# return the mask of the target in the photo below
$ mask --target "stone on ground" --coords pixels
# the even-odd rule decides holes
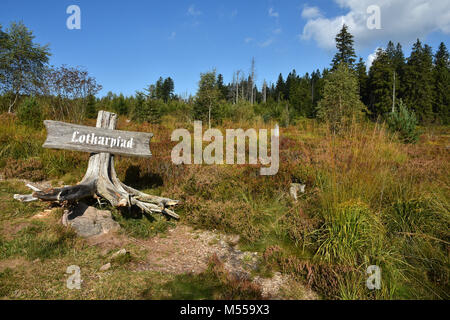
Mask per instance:
[[[65,212],[62,218],[62,223],[66,226],[71,226],[80,237],[90,237],[102,234],[105,234],[119,229],[120,228],[119,224],[115,221],[113,219],[110,211],[106,210],[99,210],[80,202],[79,204],[70,211]]]

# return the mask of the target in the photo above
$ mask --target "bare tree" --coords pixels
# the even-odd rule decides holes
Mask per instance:
[[[238,103],[239,97],[239,80],[240,82],[239,76],[240,70],[239,70],[237,71],[236,72],[236,104]]]
[[[266,103],[267,93],[267,84],[264,78],[263,85],[263,103]]]
[[[69,67],[65,65],[58,68],[49,69],[47,74],[48,78],[48,86],[46,91],[51,95],[55,96],[55,101],[52,105],[53,118],[64,120],[70,120],[78,123],[82,121],[85,115],[86,101],[87,97],[97,94],[101,90],[102,86],[96,83],[96,79],[90,76],[87,71],[79,67]]]
[[[251,104],[255,103],[254,102],[254,88],[255,70],[255,61],[254,57],[252,57],[251,68],[251,73],[249,86],[251,91],[250,100]]]

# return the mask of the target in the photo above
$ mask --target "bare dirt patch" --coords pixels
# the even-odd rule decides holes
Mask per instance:
[[[0,260],[0,272],[1,272],[8,268],[13,269],[17,267],[23,266],[27,266],[31,263],[23,258],[12,258],[14,259],[10,259]]]
[[[257,268],[258,264],[258,253],[254,252],[244,252],[240,250],[236,244],[238,239],[237,236],[225,235],[215,231],[195,230],[187,225],[180,225],[170,230],[167,235],[155,237],[151,239],[137,242],[148,249],[148,253],[145,260],[135,263],[132,268],[137,271],[151,270],[165,273],[178,274],[192,273],[197,274],[206,270],[210,256],[216,255],[224,265],[225,270],[234,275],[242,279],[251,279],[251,272]],[[277,272],[270,278],[254,277],[253,282],[261,287],[264,298],[278,299],[282,298],[281,294],[289,289],[291,280],[288,276]],[[317,299],[316,295],[305,287],[296,282],[296,287],[301,287],[303,299]]]
[[[1,228],[1,233],[5,240],[9,241],[13,239],[15,235],[23,229],[31,225],[31,223],[27,222],[18,222],[14,223],[4,223]]]

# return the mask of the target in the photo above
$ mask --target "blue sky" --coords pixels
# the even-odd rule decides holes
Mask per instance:
[[[449,46],[450,22],[450,0],[371,0],[261,1],[141,1],[136,0],[120,1],[79,1],[51,0],[44,1],[0,0],[0,23],[6,28],[11,21],[22,21],[35,33],[37,43],[49,44],[52,54],[50,64],[57,66],[63,64],[85,67],[103,87],[100,96],[110,91],[130,95],[156,81],[159,76],[172,77],[175,82],[175,91],[179,94],[195,94],[200,73],[216,68],[218,73],[223,73],[226,82],[231,82],[234,71],[240,70],[248,74],[253,56],[256,64],[256,80],[259,86],[265,78],[269,82],[275,82],[281,71],[285,77],[293,68],[300,74],[328,67],[334,54],[334,36],[344,21],[350,26],[350,30],[355,36],[357,54],[369,62],[377,46],[385,46],[389,39],[401,43],[407,56],[413,42],[418,37],[436,49],[442,40]],[[66,27],[67,7],[74,4],[81,8],[81,30],[70,30]],[[368,16],[366,10],[371,3],[380,6],[381,29],[368,29],[366,23]]]

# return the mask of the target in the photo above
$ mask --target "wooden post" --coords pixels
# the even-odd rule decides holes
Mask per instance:
[[[77,185],[60,188],[54,188],[42,191],[36,191],[31,195],[15,195],[16,199],[21,201],[37,199],[45,201],[77,201],[84,198],[97,196],[105,198],[112,205],[116,207],[136,206],[146,212],[155,212],[165,214],[176,219],[180,217],[168,208],[175,205],[179,202],[171,199],[146,194],[125,185],[118,178],[114,166],[114,155],[109,152],[91,153],[87,170],[81,182]],[[114,131],[117,120],[117,115],[106,111],[100,111],[98,115],[96,127],[106,129],[97,132],[109,133],[111,137],[115,135]],[[44,146],[53,148],[68,149],[74,150],[72,145],[68,146],[63,143],[55,142],[58,139],[50,139],[52,136],[49,130],[49,136]],[[111,152],[119,154],[149,156],[151,155],[148,150],[139,154],[136,150],[128,152],[116,150],[111,142]],[[126,134],[134,134],[123,130],[122,136],[126,138]],[[148,136],[142,136],[141,139],[146,139],[151,140]],[[86,126],[71,126],[76,129]],[[103,145],[99,147],[102,152],[105,146]],[[90,147],[81,151],[91,151]],[[48,128],[50,122],[46,122]]]

